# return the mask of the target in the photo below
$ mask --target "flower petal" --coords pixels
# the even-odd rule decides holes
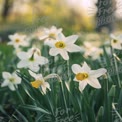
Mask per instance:
[[[100,68],[102,69],[95,70],[91,70],[90,72],[90,76],[96,78],[97,78],[105,74],[107,71],[105,68]]]
[[[69,44],[68,46],[67,44],[66,50],[69,52],[77,52],[82,51],[81,47],[78,46],[74,44]]]
[[[2,87],[8,86],[9,82],[10,81],[6,80],[1,84],[1,88]]]
[[[84,80],[85,81],[81,81],[79,84],[79,90],[82,92],[86,86],[87,84],[88,83]]]
[[[42,56],[39,56],[36,61],[36,63],[40,64],[41,65],[47,64],[49,62],[48,59]]]
[[[49,35],[42,35],[42,36],[38,38],[41,40],[46,39],[48,36]]]
[[[13,91],[16,90],[14,85],[13,84],[9,84],[8,87],[11,88],[9,89]]]
[[[21,78],[15,73],[13,73],[13,77],[15,78],[16,82],[13,83],[15,84],[20,84],[21,82]]]
[[[30,70],[28,70],[29,74],[34,78],[36,79],[37,78],[37,74],[33,72]]]
[[[82,67],[82,71],[83,71],[88,73],[91,69],[85,61]]]
[[[82,70],[81,66],[77,64],[73,64],[71,68],[72,68],[73,73],[76,74],[82,72]]]
[[[87,83],[93,87],[98,89],[102,87],[101,86],[98,80],[94,78],[89,78],[87,81]]]
[[[62,49],[63,50],[59,50],[61,51],[59,52],[61,56],[62,56],[64,60],[69,60],[69,57],[67,51],[66,51]]]
[[[9,79],[11,76],[12,75],[8,72],[3,72],[2,75],[4,79]]]
[[[40,68],[38,64],[36,63],[30,63],[28,67],[29,68],[33,71],[36,72],[38,72]]]
[[[46,89],[49,89],[51,91],[49,83],[45,82],[44,82],[42,86],[41,85],[43,93],[46,94]]]
[[[17,65],[18,68],[25,68],[23,67],[27,68],[28,66],[28,61],[27,60],[24,60],[20,61]]]
[[[50,55],[52,56],[56,56],[58,53],[59,55],[59,53],[58,49],[54,48],[51,48],[49,52]]]
[[[65,35],[64,37],[63,33],[59,33],[57,39],[60,40],[64,41],[65,39]]]
[[[28,56],[26,52],[19,52],[18,54],[17,52],[17,57],[18,55],[19,59],[23,60],[28,58]]]
[[[72,43],[72,44],[76,42],[75,41],[78,39],[78,35],[73,35],[65,38],[67,39],[65,41],[67,44]]]

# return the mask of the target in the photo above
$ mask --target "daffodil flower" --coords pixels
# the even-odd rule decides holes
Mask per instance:
[[[104,54],[103,53],[103,49],[102,49],[98,47],[93,46],[91,43],[87,42],[85,42],[83,47],[84,49],[84,55],[85,57],[89,57],[89,56],[94,60],[101,58],[100,57],[100,55]]]
[[[87,64],[85,61],[82,67],[81,66],[77,64],[73,64],[72,66],[72,70],[75,75],[74,81],[80,82],[79,83],[79,90],[82,92],[86,86],[88,84],[95,88],[99,89],[100,87],[101,89],[101,86],[97,78],[105,74],[107,71],[105,68],[101,68],[97,70],[91,70],[91,69]]]
[[[44,28],[44,33],[43,31],[44,34],[38,38],[41,40],[45,39],[44,44],[46,45],[50,45],[53,40],[57,40],[56,39],[58,35],[58,34],[62,33],[62,28],[57,29],[55,26],[52,26],[50,29],[46,28]]]
[[[28,41],[26,41],[26,36],[25,35],[21,35],[17,33],[13,34],[15,35],[9,35],[9,39],[12,41],[8,42],[8,45],[13,45],[15,49],[16,48],[19,48],[21,46],[25,47],[29,45]]]
[[[17,67],[20,68],[27,68],[31,69],[31,70],[36,72],[39,71],[40,68],[39,65],[44,65],[48,63],[48,59],[42,56],[41,55],[40,50],[37,48],[31,48],[31,49],[27,51],[29,52],[21,52],[17,53],[17,55],[21,61],[17,64]]]
[[[111,44],[113,48],[120,50],[122,49],[122,35],[116,36],[112,34],[110,35],[111,39]]]
[[[49,53],[51,56],[55,56],[59,54],[63,57],[64,60],[69,60],[68,52],[76,52],[81,51],[81,47],[80,47],[75,44],[74,44],[78,37],[77,35],[73,35],[68,37],[66,37],[62,34],[59,34],[57,38],[57,40],[53,41],[52,45],[50,45],[51,49],[50,49]]]
[[[8,72],[4,72],[3,71],[2,76],[4,79],[4,81],[1,85],[1,87],[9,86],[7,87],[11,88],[9,89],[13,91],[16,90],[17,86],[17,85],[21,83],[21,78],[17,76],[17,74],[15,72],[11,74]]]
[[[48,82],[45,82],[45,80],[42,75],[43,74],[36,74],[33,72],[29,70],[30,75],[34,78],[35,78],[35,80],[31,82],[31,85],[35,88],[37,88],[41,87],[42,88],[42,92],[45,94],[46,94],[46,90],[49,89],[51,92],[50,86]]]

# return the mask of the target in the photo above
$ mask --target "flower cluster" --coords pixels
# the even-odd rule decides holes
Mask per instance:
[[[19,60],[16,67],[20,69],[23,68],[27,69],[32,78],[34,78],[34,80],[32,81],[30,81],[31,86],[37,89],[41,89],[42,94],[46,94],[47,90],[51,91],[51,89],[50,85],[47,81],[47,79],[54,78],[54,77],[58,79],[61,83],[62,82],[61,77],[57,74],[52,73],[47,75],[48,76],[43,76],[43,73],[40,73],[41,66],[44,65],[48,65],[49,61],[49,59],[48,58],[41,55],[41,52],[39,48],[31,46],[33,47],[29,48],[28,46],[31,44],[26,40],[26,36],[24,35],[20,35],[16,33],[14,35],[10,35],[9,37],[11,41],[7,44],[9,45],[13,45],[14,48],[17,49],[23,46],[23,47],[27,47],[27,50],[27,51],[22,50],[20,51],[16,54]],[[40,40],[44,40],[44,45],[48,45],[49,47],[49,55],[54,57],[58,55],[59,55],[66,61],[70,59],[69,54],[68,56],[69,53],[78,52],[82,52],[82,47],[79,46],[75,44],[76,40],[78,39],[78,35],[73,35],[66,37],[64,35],[61,28],[58,29],[54,26],[53,25],[50,29],[44,28],[44,30],[43,35],[39,37]],[[106,73],[108,71],[104,68],[101,68],[97,70],[91,70],[91,69],[86,62],[84,62],[82,68],[81,66],[77,64],[73,64],[71,67],[72,71],[75,75],[74,81],[77,81],[79,84],[79,90],[82,92],[86,86],[88,84],[95,88],[101,88],[101,86],[98,80],[98,78]],[[18,84],[20,84],[22,79],[14,72],[15,73],[11,74],[8,72],[3,72],[2,76],[3,76],[4,81],[1,86],[4,87],[4,86],[8,86],[11,90],[15,90],[16,89]],[[89,50],[89,54],[88,54],[88,50],[87,52],[85,55],[94,55],[96,54],[96,57],[93,58],[95,59],[101,54],[103,54],[103,51],[100,49],[91,47],[88,43],[84,45],[87,46],[85,47]]]

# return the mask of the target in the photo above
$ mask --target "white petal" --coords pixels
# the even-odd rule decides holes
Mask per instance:
[[[17,57],[18,55],[19,59],[23,60],[28,58],[28,54],[25,52],[19,52],[18,54],[17,52]]]
[[[62,32],[62,28],[60,28],[57,30],[57,34],[61,33]]]
[[[12,75],[8,72],[2,72],[2,75],[4,79],[9,79],[11,76]]]
[[[102,69],[95,70],[91,70],[90,72],[90,76],[96,78],[97,78],[105,74],[107,71],[105,68],[100,68]]]
[[[30,75],[34,78],[36,79],[37,78],[37,74],[33,72],[30,70],[28,70]]]
[[[14,39],[14,35],[9,35],[8,38],[12,41]]]
[[[58,49],[55,48],[51,48],[49,52],[49,53],[51,56],[55,56],[59,54],[59,53]]]
[[[48,36],[49,35],[44,35],[38,38],[41,40],[46,39]]]
[[[111,44],[113,48],[121,50],[122,48],[121,43],[120,42],[116,43],[116,44],[112,42],[112,44]]]
[[[28,67],[29,68],[33,71],[36,72],[38,72],[40,68],[38,64],[36,63],[30,63]]]
[[[68,46],[67,44],[66,50],[69,52],[78,52],[82,50],[82,48],[74,44],[69,44]]]
[[[11,88],[9,89],[13,91],[16,90],[14,85],[13,84],[9,84],[8,87]]]
[[[117,39],[117,37],[115,35],[111,34],[110,33],[110,37],[113,39]]]
[[[83,91],[87,84],[87,82],[85,81],[81,81],[79,84],[79,90],[82,92]]]
[[[37,74],[33,72],[30,70],[28,70],[31,76],[37,80],[44,80],[42,74]]]
[[[50,87],[49,83],[48,82],[44,82],[44,85],[47,89],[51,90]]]
[[[17,76],[14,78],[16,78],[16,82],[13,84],[20,84],[21,82],[21,78]]]
[[[18,68],[27,68],[28,67],[28,63],[30,63],[26,60],[21,60],[23,61],[20,61],[17,65]]]
[[[93,87],[98,89],[102,87],[101,86],[98,80],[94,78],[89,78],[87,81],[87,83]]]
[[[50,29],[51,30],[57,30],[56,26],[53,25]]]
[[[69,57],[67,51],[66,51],[62,49],[63,50],[59,50],[61,51],[59,52],[61,56],[62,56],[64,60],[69,60]]]
[[[88,73],[91,69],[85,61],[82,67],[82,70],[87,73]]]
[[[117,37],[119,41],[120,40],[122,43],[122,34]]]
[[[54,39],[48,38],[44,41],[44,45],[47,45],[51,47],[55,47],[55,44],[56,40]]]
[[[64,41],[66,39],[64,35],[62,34],[64,33],[59,33],[57,38],[59,39],[57,40],[61,40]]]
[[[78,39],[78,35],[73,35],[65,38],[67,39],[65,41],[67,44],[72,43],[72,44],[76,42],[75,41]]]
[[[1,88],[2,87],[8,86],[9,82],[10,81],[6,80],[1,84]]]
[[[73,80],[79,82],[81,81],[79,80],[77,80],[76,76]]]
[[[47,64],[49,62],[48,59],[42,56],[39,56],[36,60],[37,63],[41,65]]]
[[[11,45],[15,44],[11,41],[7,43],[7,45]]]
[[[50,88],[50,87],[49,83],[45,82],[44,83],[42,86],[42,90],[45,95],[46,93],[46,89],[52,90]]]
[[[76,74],[82,72],[82,70],[81,66],[77,64],[73,64],[72,66],[72,70],[74,74]]]

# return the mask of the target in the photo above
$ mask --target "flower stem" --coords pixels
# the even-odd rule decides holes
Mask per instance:
[[[61,82],[61,87],[63,96],[64,102],[65,107],[67,115],[69,116],[68,109],[65,96],[64,91],[63,82]]]
[[[121,89],[121,83],[119,75],[119,71],[117,63],[115,56],[114,55],[114,59],[115,69],[116,71],[118,84]]]

